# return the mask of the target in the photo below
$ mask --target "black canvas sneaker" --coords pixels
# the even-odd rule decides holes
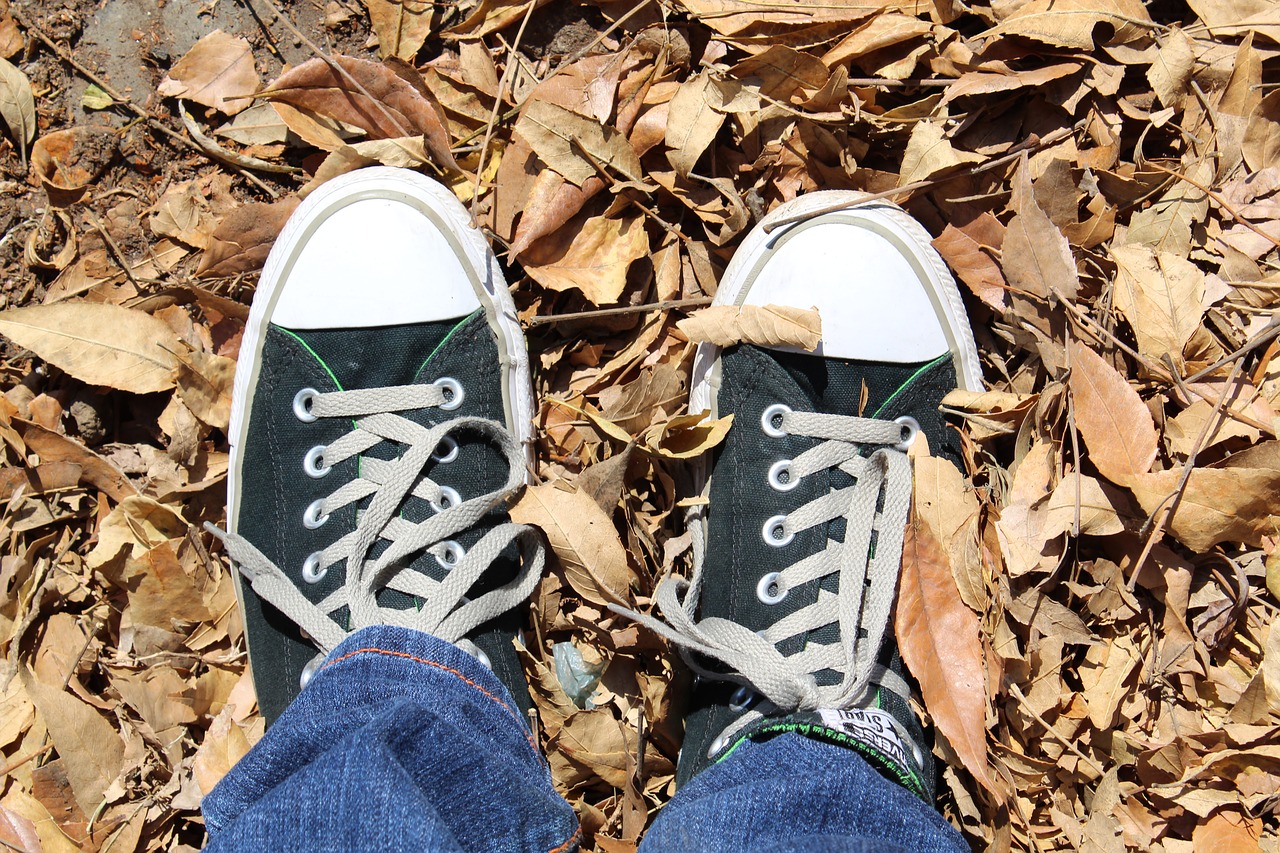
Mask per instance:
[[[309,196],[293,214],[270,253],[246,325],[233,392],[226,548],[239,570],[238,586],[260,711],[271,722],[299,692],[328,651],[355,629],[379,623],[419,629],[460,645],[494,670],[526,710],[530,701],[511,639],[524,619],[521,606],[540,578],[544,557],[538,533],[507,521],[504,502],[525,483],[531,440],[532,395],[525,341],[495,256],[459,201],[442,185],[408,170],[370,167],[330,181]]]
[[[680,646],[698,676],[677,773],[680,784],[732,751],[744,739],[791,732],[853,748],[889,777],[931,802],[935,772],[927,743],[908,702],[909,691],[890,625],[911,498],[912,468],[906,449],[923,436],[933,454],[954,455],[956,450],[937,406],[952,388],[983,388],[976,349],[957,287],[921,226],[896,206],[881,201],[830,212],[830,208],[859,199],[856,193],[832,191],[809,194],[776,209],[748,235],[726,271],[714,303],[726,305],[786,305],[820,310],[823,339],[814,353],[741,345],[721,351],[704,343],[696,351],[690,409],[734,416],[733,426],[704,483],[708,502],[693,519],[694,575],[664,582],[655,596],[666,623],[643,619]]]

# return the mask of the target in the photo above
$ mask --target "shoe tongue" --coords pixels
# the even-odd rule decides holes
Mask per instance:
[[[366,328],[351,328],[292,331],[325,365],[343,389],[348,390],[413,384],[428,359],[463,321],[456,320]]]

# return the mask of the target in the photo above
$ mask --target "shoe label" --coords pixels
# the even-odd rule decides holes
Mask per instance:
[[[823,725],[831,730],[842,733],[865,743],[905,768],[913,766],[908,757],[908,749],[894,727],[890,713],[876,709],[861,709],[835,710],[823,709],[818,711]]]

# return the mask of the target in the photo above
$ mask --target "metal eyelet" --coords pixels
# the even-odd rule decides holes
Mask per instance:
[[[455,410],[461,406],[465,395],[462,385],[455,379],[451,377],[443,377],[438,379],[433,383],[445,392],[445,401],[440,404],[439,408],[448,411]]]
[[[734,691],[729,700],[728,706],[731,711],[739,713],[747,709],[755,700],[755,693],[749,688],[742,684]]]
[[[293,411],[298,420],[305,423],[311,423],[318,420],[318,416],[313,413],[312,408],[313,402],[319,393],[313,388],[307,387],[298,391],[293,400]]]
[[[323,503],[323,499],[318,499],[310,504],[304,512],[303,517],[303,524],[308,529],[316,529],[324,525],[329,519],[329,514],[322,513]]]
[[[902,416],[894,420],[896,423],[902,426],[902,438],[894,447],[899,450],[905,452],[910,448],[921,428],[917,420],[909,416]]]
[[[456,506],[461,503],[461,498],[458,492],[450,486],[443,486],[441,489],[441,501],[438,503],[433,501],[429,504],[435,512],[439,513]]]
[[[491,670],[493,669],[492,663],[488,655],[481,649],[477,648],[475,657],[483,665]]]
[[[713,740],[707,753],[707,758],[712,758],[725,746],[726,740],[722,732]]]
[[[791,475],[793,460],[785,459],[774,463],[768,471],[768,483],[775,491],[786,492],[793,490],[799,485],[800,479]]]
[[[439,564],[447,570],[451,570],[456,567],[465,555],[465,550],[458,542],[449,540],[442,543],[443,549],[441,552],[436,554],[436,559]]]
[[[776,548],[784,547],[793,540],[794,534],[785,530],[786,515],[776,515],[767,519],[762,528],[762,537],[766,544]]]
[[[757,586],[756,593],[758,600],[762,603],[770,605],[778,604],[786,598],[788,592],[782,585],[779,572],[771,572],[762,576]]]
[[[784,415],[791,412],[792,408],[779,403],[768,406],[763,412],[761,418],[762,429],[767,436],[775,438],[785,437],[789,434],[782,428],[781,422]],[[776,427],[774,421],[778,422]]]
[[[449,463],[455,460],[459,453],[459,447],[457,442],[451,436],[445,436],[441,441],[437,447],[431,458],[438,463]],[[441,448],[446,448],[442,454]]]
[[[324,454],[327,449],[326,445],[317,445],[307,452],[303,461],[303,467],[308,476],[317,479],[324,477],[332,470],[331,466],[324,465]]]
[[[300,678],[300,688],[305,689],[316,673],[321,669],[325,659],[325,655],[321,653],[312,658],[303,668]]]
[[[321,552],[315,552],[306,558],[303,565],[302,572],[303,580],[309,584],[314,584],[320,582],[327,575],[328,567],[321,567],[320,563],[321,557]]]

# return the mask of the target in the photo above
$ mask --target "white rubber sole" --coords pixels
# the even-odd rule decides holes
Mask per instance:
[[[357,202],[372,199],[391,199],[412,207],[429,218],[454,251],[495,334],[502,363],[503,391],[506,426],[523,446],[531,465],[534,405],[527,348],[512,299],[494,253],[483,234],[471,225],[470,217],[464,206],[447,188],[426,177],[404,169],[373,167],[352,172],[325,183],[307,198],[291,216],[273,246],[261,276],[245,327],[234,383],[228,436],[230,447],[228,478],[228,530],[235,532],[238,509],[241,448],[246,435],[251,412],[251,389],[256,385],[266,331],[290,273],[306,243],[319,224],[338,211]]]
[[[863,195],[852,191],[832,190],[810,193],[779,206],[758,223],[740,245],[723,275],[713,305],[741,305],[748,301],[748,294],[761,269],[784,240],[802,230],[833,220],[871,230],[914,260],[913,266],[940,323],[947,345],[956,360],[958,387],[978,392],[984,388],[980,362],[960,292],[947,267],[931,244],[929,233],[902,209],[888,202],[878,201],[832,213],[816,213],[842,203],[855,204]],[[717,416],[716,395],[719,382],[718,362],[721,348],[703,342],[695,352],[690,395],[690,412],[709,410]],[[816,212],[814,218],[767,232],[766,227],[778,222]],[[880,360],[881,353],[869,352],[846,357]],[[824,337],[841,334],[839,329],[830,329],[824,324]],[[808,309],[809,304],[794,306]]]

